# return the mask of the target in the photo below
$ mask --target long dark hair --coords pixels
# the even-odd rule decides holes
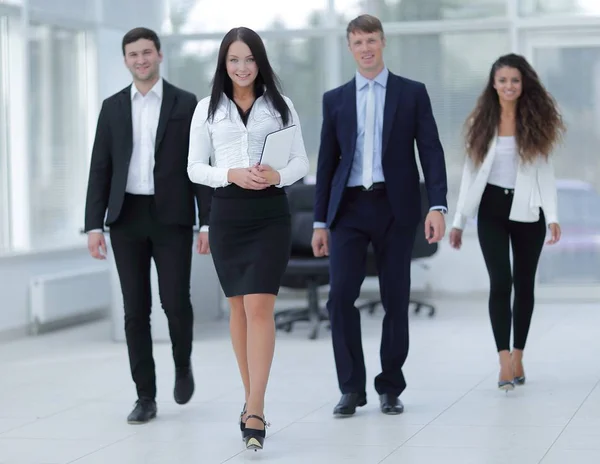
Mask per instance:
[[[224,92],[228,98],[233,99],[233,85],[226,68],[226,58],[230,45],[238,40],[244,42],[250,49],[258,67],[258,74],[253,84],[255,97],[263,95],[281,116],[285,127],[291,119],[290,110],[281,93],[279,79],[271,67],[263,41],[255,31],[245,27],[239,27],[230,30],[223,39],[219,50],[217,67],[213,78],[211,95],[207,119],[212,120]]]
[[[547,157],[556,143],[560,140],[565,127],[554,98],[547,92],[535,71],[523,56],[513,54],[507,54],[495,61],[491,68],[487,85],[466,123],[466,147],[468,155],[475,165],[481,165],[486,155],[491,141],[500,123],[501,109],[498,95],[494,85],[495,74],[500,68],[507,67],[518,69],[522,77],[522,92],[517,102],[516,117],[516,139],[520,156],[526,161],[532,161],[538,156]]]

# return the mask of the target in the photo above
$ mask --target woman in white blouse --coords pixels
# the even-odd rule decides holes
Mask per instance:
[[[546,224],[550,231],[550,238],[546,243],[551,245],[559,241],[561,232],[557,214],[557,197],[553,165],[550,156],[553,147],[560,139],[564,126],[552,96],[545,90],[533,68],[522,56],[510,54],[499,58],[492,66],[488,83],[468,120],[466,137],[467,153],[453,227],[450,233],[450,245],[458,250],[461,246],[463,230],[468,219],[477,216],[478,237],[490,280],[489,312],[500,363],[498,387],[506,391],[525,383],[523,355],[534,306],[534,284],[539,259],[546,235]],[[511,322],[514,330],[512,354],[510,348]],[[513,263],[511,271],[509,247],[513,247]],[[511,309],[511,293],[514,285],[514,302]]]
[[[291,101],[279,92],[278,80],[270,65],[262,39],[252,30],[240,26],[228,32],[221,43],[211,96],[198,102],[191,125],[188,174],[192,182],[215,188],[211,205],[209,243],[219,280],[230,305],[230,332],[245,391],[246,402],[240,417],[240,427],[248,449],[262,449],[265,437],[264,400],[275,344],[274,306],[281,279],[288,262],[291,245],[291,221],[285,187],[304,177],[309,169],[298,115]],[[295,134],[287,166],[277,170],[259,163],[264,142],[267,134],[295,124]]]

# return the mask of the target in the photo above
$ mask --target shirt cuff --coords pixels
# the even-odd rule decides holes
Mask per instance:
[[[313,228],[316,229],[322,229],[327,228],[327,227],[326,223],[322,222],[314,222],[313,224]]]
[[[200,227],[199,232],[208,232],[209,230],[209,226],[205,225]]]
[[[447,208],[443,206],[434,206],[430,208],[430,211],[440,211],[444,214],[447,214]]]
[[[277,170],[277,171],[279,174],[280,178],[280,182],[279,184],[275,184],[275,187],[280,188],[281,188],[285,187],[283,175],[282,176],[281,170]]]
[[[94,229],[90,230],[86,232],[87,234],[92,233],[103,233],[103,230],[101,229]]]

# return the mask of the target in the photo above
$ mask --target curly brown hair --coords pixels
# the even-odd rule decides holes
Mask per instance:
[[[498,95],[494,85],[495,74],[500,68],[507,67],[514,68],[520,71],[522,82],[522,92],[517,102],[516,117],[516,141],[519,148],[519,153],[523,160],[531,162],[538,156],[548,157],[554,145],[561,139],[565,126],[554,99],[544,87],[535,71],[523,56],[513,54],[509,54],[500,57],[492,66],[486,88],[480,96],[475,107],[466,122],[466,135],[465,139],[467,153],[476,166],[483,162],[500,122],[501,108]]]

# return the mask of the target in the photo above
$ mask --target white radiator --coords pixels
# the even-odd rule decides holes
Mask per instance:
[[[63,272],[37,276],[31,279],[29,287],[30,299],[30,316],[29,321],[32,334],[37,334],[42,330],[98,318],[107,315],[111,302],[110,274],[108,269],[86,268]]]

